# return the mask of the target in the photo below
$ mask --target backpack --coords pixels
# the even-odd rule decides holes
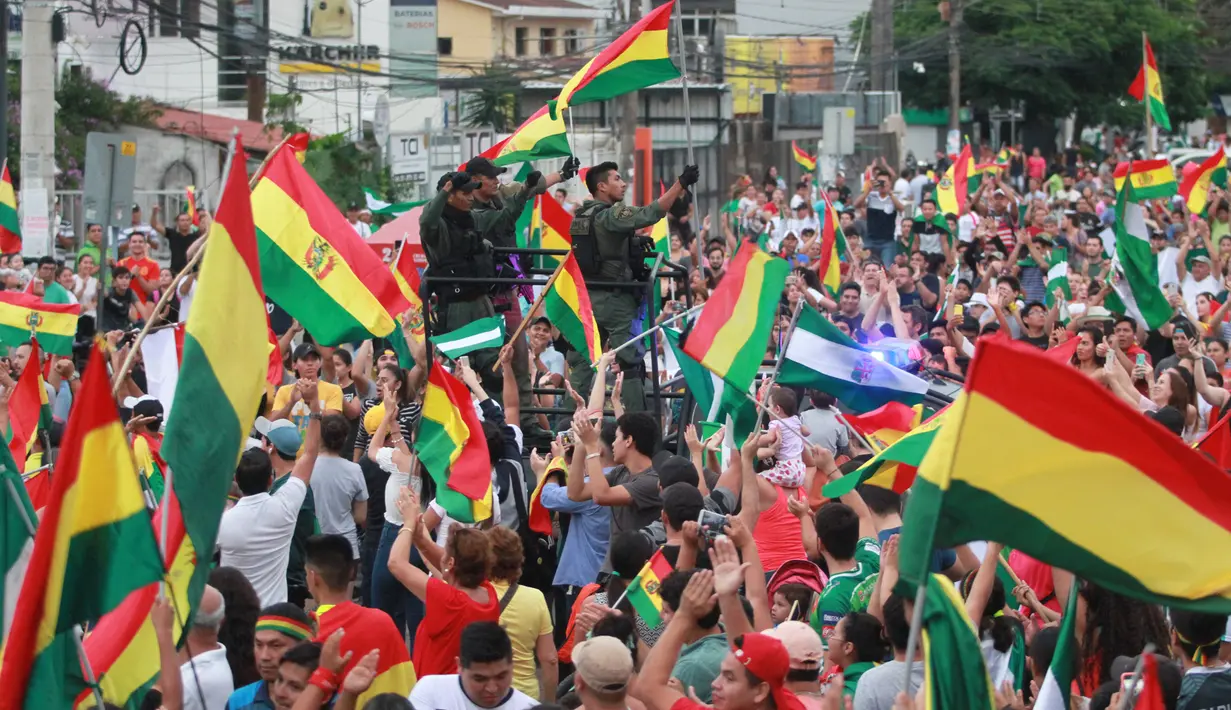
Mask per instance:
[[[573,254],[584,277],[589,278],[594,278],[598,276],[602,260],[595,230],[595,221],[599,214],[605,210],[610,209],[611,205],[601,203],[588,213],[582,211],[575,215],[569,229]]]

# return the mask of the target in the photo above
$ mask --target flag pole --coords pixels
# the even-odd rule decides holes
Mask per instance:
[[[105,701],[97,681],[97,677],[92,668],[82,642],[83,631],[81,625],[77,624],[70,629],[79,658],[89,686],[91,690],[98,708],[104,707]],[[37,532],[34,523],[27,514],[26,509],[20,496],[14,485],[11,476],[5,476],[4,481],[7,492],[17,509],[28,534],[33,541]],[[0,464],[0,473],[7,473],[7,468]]]
[[[528,311],[529,314],[534,314],[542,302],[544,297],[556,280],[567,262],[568,256],[562,259],[549,279],[545,284]],[[515,342],[524,332],[533,319],[528,317],[523,319],[509,340],[510,344]],[[498,360],[491,369],[493,373],[499,368],[501,364]]]
[[[676,4],[674,10],[676,22],[676,33],[680,60],[681,80],[683,99],[685,132],[687,144],[687,163],[695,166],[691,124],[691,112],[689,96],[688,76],[684,38],[682,27],[682,11],[681,0],[675,0]]]
[[[883,450],[881,447],[876,446],[847,420],[841,413],[836,406],[831,405],[830,410],[835,416],[867,449],[875,454]]]
[[[687,316],[702,309],[705,304],[700,304],[690,309],[674,315],[648,330],[632,338],[619,346],[606,351],[611,354],[614,354],[639,341],[654,334],[669,324]]]
[[[1152,119],[1150,109],[1150,86],[1147,51],[1148,41],[1146,32],[1142,30],[1142,64],[1141,73],[1143,80],[1142,90],[1143,96],[1143,106],[1145,110],[1145,129],[1146,133],[1145,140],[1146,151],[1145,160],[1153,159],[1155,151],[1152,126]]]

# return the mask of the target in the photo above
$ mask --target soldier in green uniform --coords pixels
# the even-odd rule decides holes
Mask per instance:
[[[489,239],[494,247],[509,248],[517,247],[516,223],[526,207],[537,195],[545,193],[547,189],[575,175],[580,162],[575,157],[566,160],[560,171],[543,176],[536,172],[527,177],[527,184],[533,179],[533,187],[529,189],[518,181],[501,185],[498,176],[506,172],[508,168],[495,166],[488,158],[480,156],[471,159],[465,166],[465,172],[478,182],[474,195],[472,214],[479,232]],[[522,317],[516,291],[513,287],[493,286],[492,301],[495,308],[504,315],[506,332],[511,334],[519,327]],[[513,366],[522,408],[531,406],[531,390],[526,339],[522,337],[513,343],[514,349]],[[498,398],[502,387],[501,375],[487,370],[479,373],[488,392]],[[517,274],[506,256],[498,255],[495,259],[497,277],[513,278]],[[527,413],[522,416],[522,432],[533,430],[537,423],[534,415]]]
[[[630,339],[632,326],[638,315],[640,294],[627,288],[613,288],[592,285],[588,282],[631,282],[635,274],[644,279],[644,253],[639,247],[635,231],[656,224],[699,178],[697,166],[686,166],[674,184],[656,201],[642,207],[632,207],[622,202],[627,186],[615,162],[605,162],[591,168],[584,179],[593,199],[585,201],[575,214],[570,231],[575,256],[585,279],[603,347],[616,347]],[[625,412],[647,410],[644,391],[644,367],[638,348],[632,346],[618,352],[617,359],[624,376],[622,394]],[[594,375],[593,366],[574,348],[567,355],[570,382],[576,392],[589,393]]]
[[[475,191],[480,183],[464,172],[446,173],[438,182],[438,193],[425,207],[420,217],[420,235],[429,266],[429,275],[435,278],[491,279],[495,277],[495,266],[489,235],[496,225],[508,220],[511,213],[513,222],[534,189],[538,174],[531,174],[524,189],[507,202],[499,213],[486,218],[480,226],[471,210]],[[443,333],[495,314],[489,294],[491,283],[460,283],[444,281],[435,283],[432,290],[438,298],[432,332]],[[488,348],[470,353],[474,371],[489,374],[498,357],[498,349]]]

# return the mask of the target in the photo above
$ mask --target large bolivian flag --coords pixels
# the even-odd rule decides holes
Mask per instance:
[[[161,578],[163,572],[151,522],[116,405],[111,396],[106,362],[98,344],[92,350],[79,398],[68,423],[53,482],[53,495],[41,519],[0,668],[0,708],[69,708],[82,682],[74,636],[78,625],[92,623],[122,603],[131,591]]]
[[[260,273],[270,298],[299,321],[318,343],[328,345],[389,335],[395,328],[395,318],[410,307],[388,267],[362,240],[290,151],[277,151],[251,195],[258,244]]]
[[[605,100],[679,77],[680,73],[671,60],[668,48],[668,38],[671,15],[676,0],[671,0],[645,16],[593,58],[567,82],[555,100],[549,103],[549,109],[558,117],[561,110],[575,104]]]
[[[185,503],[180,512],[188,544],[199,553],[189,577],[187,597],[193,609],[199,601],[209,572],[209,562],[239,457],[265,388],[268,359],[268,326],[258,260],[257,244],[245,170],[246,154],[237,138],[230,170],[210,232],[193,307],[185,328],[180,374],[166,427],[162,452],[171,469],[174,498]],[[289,151],[282,152],[293,161]]]
[[[518,162],[550,158],[570,156],[570,149],[563,120],[559,114],[552,116],[548,106],[544,105],[524,122],[507,138],[497,143],[480,155],[490,159],[494,165],[503,166]]]
[[[44,351],[58,355],[71,356],[81,308],[79,304],[50,304],[29,292],[0,292],[0,344],[12,347],[28,342],[33,331]]]
[[[597,363],[602,354],[599,331],[581,270],[574,255],[570,253],[558,269],[558,273],[551,286],[543,296],[544,312],[568,343],[591,363]]]
[[[920,467],[905,512],[901,546],[901,578],[916,584],[925,581],[933,547],[947,547],[975,540],[995,540],[1060,569],[1079,570],[1082,577],[1118,593],[1160,604],[1220,614],[1231,614],[1231,567],[1218,561],[1231,560],[1231,478],[1178,438],[1124,403],[1077,370],[997,339],[984,341],[960,395]]]

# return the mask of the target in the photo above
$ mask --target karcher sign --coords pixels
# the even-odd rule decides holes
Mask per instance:
[[[335,73],[359,70],[377,72],[381,70],[380,49],[377,45],[343,45],[333,46],[311,45],[283,45],[275,48],[279,61],[279,71],[284,74],[317,73]]]

